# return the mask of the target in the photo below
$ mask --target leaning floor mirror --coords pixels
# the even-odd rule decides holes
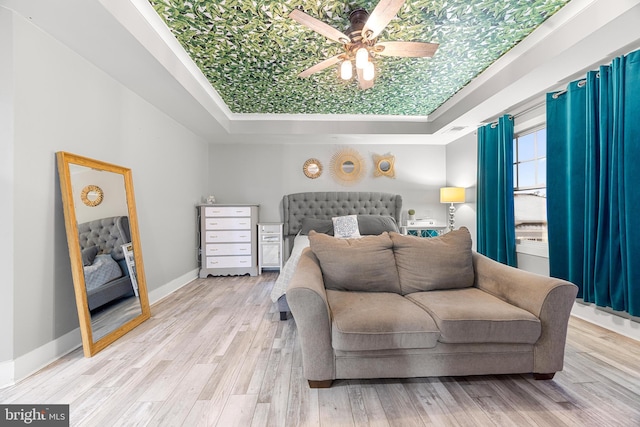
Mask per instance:
[[[86,357],[91,357],[149,318],[150,312],[135,203],[131,169],[65,152],[57,152],[57,160],[68,246],[84,353]]]

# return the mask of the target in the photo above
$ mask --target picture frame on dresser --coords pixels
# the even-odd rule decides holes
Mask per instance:
[[[198,258],[200,263],[199,277],[204,278],[212,276],[245,275],[258,276],[257,229],[259,210],[259,204],[204,204],[197,206],[199,238]]]

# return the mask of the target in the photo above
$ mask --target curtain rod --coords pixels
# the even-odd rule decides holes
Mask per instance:
[[[543,105],[546,104],[546,100],[536,104],[518,113],[513,115],[509,115],[509,119],[512,120],[530,112]],[[555,99],[567,92],[567,89],[564,89],[554,93],[552,96]],[[582,87],[586,85],[586,77],[585,79],[579,80],[577,84],[578,87]],[[491,128],[495,128],[498,124],[498,120],[489,123],[491,124]],[[596,75],[597,79],[601,76],[599,71]]]
[[[512,120],[519,117],[524,115],[546,104],[546,101],[542,101],[516,114],[509,115],[509,119]],[[491,122],[490,123],[492,127],[493,128],[494,128],[498,125],[498,120],[495,121]]]
[[[492,129],[496,127],[498,125],[499,121],[497,120],[491,123],[491,127]],[[509,120],[513,120],[514,119],[514,115],[509,115],[508,118]]]
[[[557,99],[560,96],[566,93],[568,89],[564,89],[554,93],[552,96],[553,99]],[[577,84],[578,87],[582,87],[585,86],[587,81],[586,78],[585,79],[579,80]],[[600,76],[600,72],[597,72],[596,74],[596,78],[599,78]]]

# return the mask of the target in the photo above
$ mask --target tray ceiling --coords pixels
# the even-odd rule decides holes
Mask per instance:
[[[335,66],[306,79],[297,78],[298,73],[322,60],[340,52],[342,45],[328,40],[288,18],[290,11],[296,7],[344,32],[349,25],[348,13],[357,8],[363,8],[371,12],[378,1],[349,1],[345,2],[285,0],[281,1],[254,0],[150,0],[151,4],[233,113],[286,114],[335,114],[425,116],[431,113],[568,2],[568,0],[523,0],[513,1],[477,0],[408,0],[380,36],[379,40],[439,42],[440,46],[434,58],[406,58],[376,57],[376,84],[369,90],[358,90],[356,81],[344,82],[338,78]]]

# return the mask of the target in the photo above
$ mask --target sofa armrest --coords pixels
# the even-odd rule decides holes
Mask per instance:
[[[302,253],[286,292],[287,300],[297,327],[302,353],[303,368],[305,378],[312,381],[320,381],[333,380],[335,376],[335,362],[331,339],[331,316],[321,270],[317,258],[309,248],[305,248]]]
[[[475,278],[475,286],[507,302],[530,312],[540,319],[542,328],[541,335],[534,349],[534,373],[553,373],[562,369],[569,316],[578,291],[577,286],[565,280],[539,275],[502,264],[480,254],[473,252],[473,259]]]

